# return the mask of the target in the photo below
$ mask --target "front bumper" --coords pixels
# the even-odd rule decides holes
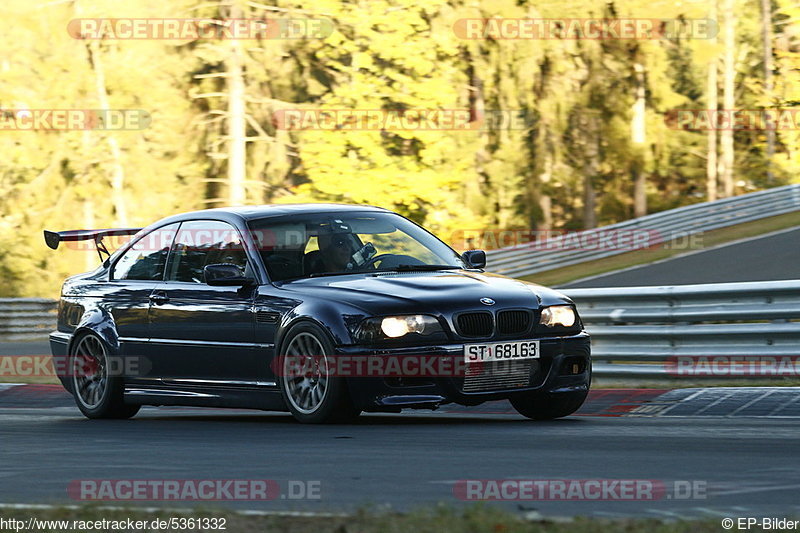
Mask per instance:
[[[415,377],[410,378],[359,376],[347,378],[351,397],[356,407],[366,411],[398,411],[403,408],[434,409],[443,403],[457,403],[463,405],[477,405],[486,401],[506,399],[522,393],[534,393],[551,394],[588,391],[591,381],[590,337],[586,332],[569,336],[535,338],[540,342],[540,357],[532,364],[527,383],[504,386],[499,380],[497,387],[473,392],[465,392],[465,378],[461,375],[450,375]],[[455,362],[447,367],[454,367],[464,358],[464,343],[380,349],[356,346],[341,347],[336,350],[337,356],[366,357],[398,357],[417,356],[449,358]]]

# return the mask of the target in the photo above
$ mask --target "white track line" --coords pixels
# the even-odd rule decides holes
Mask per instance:
[[[705,392],[706,388],[695,389],[695,392],[691,393],[687,396],[683,398],[678,399],[672,404],[666,406],[662,411],[658,412],[655,416],[660,417],[665,415],[672,409],[680,405],[684,402],[688,401]],[[670,392],[673,392],[677,390],[683,390],[681,389],[674,389],[671,391],[665,392],[665,393],[655,398],[657,399],[662,397]]]
[[[739,489],[716,491],[712,492],[714,497],[725,496],[737,494],[744,494],[768,492],[779,490],[793,490],[800,489],[800,484],[790,484],[786,485],[779,485],[759,487],[750,487]]]
[[[773,394],[776,391],[773,389],[767,391],[763,394],[750,401],[739,407],[727,415],[725,415],[729,417],[733,417],[740,412],[749,407]],[[778,407],[784,407],[782,405]]]

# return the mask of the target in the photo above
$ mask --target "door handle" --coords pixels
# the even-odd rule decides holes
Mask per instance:
[[[157,293],[152,293],[149,297],[150,302],[154,304],[159,305],[163,304],[170,300],[166,293],[160,292],[155,292]]]

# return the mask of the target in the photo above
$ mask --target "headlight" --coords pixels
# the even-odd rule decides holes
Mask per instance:
[[[370,318],[363,321],[358,328],[356,332],[356,336],[359,340],[366,341],[370,341],[382,338],[398,338],[410,333],[422,335],[429,335],[434,333],[443,331],[439,322],[435,317],[427,315],[402,315],[400,316],[392,316],[380,318]]]
[[[571,306],[552,306],[543,309],[540,318],[540,324],[550,327],[558,326],[571,327],[575,324],[576,320],[575,312]]]
[[[394,338],[403,336],[408,333],[416,333],[424,335],[432,333],[434,329],[440,329],[438,321],[432,317],[424,315],[412,315],[408,316],[402,316],[386,317],[381,320],[381,331],[388,337]]]

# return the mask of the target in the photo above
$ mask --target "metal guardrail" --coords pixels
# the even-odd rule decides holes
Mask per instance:
[[[584,289],[564,290],[576,303],[587,329],[591,335],[594,372],[600,376],[668,377],[674,374],[665,363],[674,362],[681,357],[696,357],[734,356],[745,359],[760,357],[800,356],[800,280],[710,284],[677,286]]]
[[[46,340],[49,333],[56,328],[56,311],[58,302],[53,300],[41,298],[0,298],[0,341],[17,341]]]
[[[800,356],[800,280],[651,287],[579,289],[564,290],[576,303],[587,329],[592,336],[592,350],[595,374],[599,376],[671,377],[667,362],[680,357],[697,357],[734,356],[745,359],[762,356]],[[17,299],[0,299],[0,341],[44,340],[55,327],[57,301],[33,298]]]
[[[696,204],[661,212],[579,233],[581,240],[592,241],[614,232],[649,232],[647,245],[653,245],[724,227],[800,210],[800,185],[794,184],[715,201]],[[569,244],[577,239],[575,234],[567,234],[536,243],[526,243],[507,248],[487,252],[487,264],[491,271],[510,276],[525,276],[559,267],[574,265],[631,251],[632,247],[582,247]]]

